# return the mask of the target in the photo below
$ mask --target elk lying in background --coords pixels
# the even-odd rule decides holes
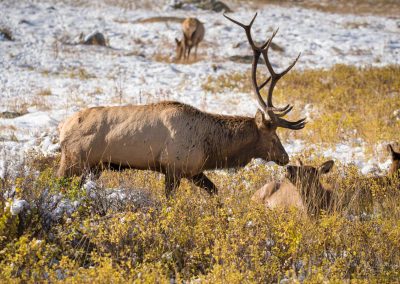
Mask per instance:
[[[179,185],[181,178],[187,178],[196,185],[203,188],[210,194],[217,194],[217,187],[204,175],[203,170],[239,167],[245,166],[252,158],[261,158],[284,166],[290,160],[275,130],[279,127],[297,130],[302,129],[305,125],[304,119],[293,122],[281,118],[293,108],[290,104],[283,108],[275,108],[272,103],[273,86],[296,64],[297,58],[283,73],[275,73],[268,57],[268,50],[273,37],[276,33],[261,47],[255,45],[250,35],[250,29],[255,17],[248,26],[240,24],[245,30],[254,55],[252,73],[252,80],[255,94],[262,109],[257,111],[255,117],[229,116],[206,113],[188,105],[177,102],[163,102],[146,105],[133,105],[113,107],[98,107],[86,109],[73,115],[60,125],[61,159],[58,176],[81,175],[90,170],[99,171],[105,168],[120,170],[125,168],[154,170],[165,174],[165,190],[167,198]],[[258,85],[256,75],[258,59],[262,53],[271,76],[264,83]],[[266,103],[262,98],[260,90],[271,80]]]
[[[198,19],[189,17],[182,22],[183,39],[179,40],[175,39],[177,47],[176,48],[176,52],[177,60],[179,60],[183,57],[185,60],[189,60],[190,53],[193,46],[195,47],[195,57],[197,57],[197,52],[198,44],[202,41],[204,37],[205,31],[204,25]]]
[[[388,177],[391,178],[396,178],[400,179],[400,152],[395,152],[392,145],[390,143],[388,146],[388,149],[391,155],[392,161],[391,167],[390,168],[388,172]]]
[[[382,200],[379,199],[383,196],[377,192],[378,193],[374,198],[374,190],[376,190],[385,192],[385,188],[391,188],[400,182],[400,153],[393,150],[393,146],[389,144],[387,148],[391,155],[392,163],[390,167],[386,176],[382,176],[363,178],[357,181],[356,186],[356,193],[353,199],[356,203],[352,206],[357,209],[358,213],[365,212],[371,212],[375,209],[380,207]]]
[[[317,168],[310,166],[305,166],[299,160],[299,165],[295,166],[291,165],[287,166],[287,170],[286,179],[282,182],[272,182],[265,185],[253,194],[252,200],[263,204],[268,208],[284,207],[283,208],[295,207],[308,214],[315,216],[322,210],[327,211],[331,211],[333,204],[333,195],[332,191],[321,184],[320,180],[320,176],[329,172],[335,163],[331,160],[324,163]]]

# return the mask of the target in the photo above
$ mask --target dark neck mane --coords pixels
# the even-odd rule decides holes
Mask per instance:
[[[258,139],[258,130],[253,118],[238,116],[225,116],[212,114],[210,118],[210,129],[214,129],[215,133],[211,133],[204,141],[204,145],[208,158],[206,164],[206,168],[210,169],[215,168],[232,168],[246,165],[254,156],[256,152],[255,143]]]

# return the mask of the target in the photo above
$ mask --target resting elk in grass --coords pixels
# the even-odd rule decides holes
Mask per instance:
[[[356,189],[356,193],[355,198],[357,206],[357,210],[360,212],[372,212],[376,209],[381,208],[382,196],[380,191],[385,192],[385,188],[388,189],[397,189],[396,186],[399,187],[400,181],[400,153],[395,151],[390,143],[387,148],[391,156],[392,163],[390,167],[386,176],[382,176],[363,178],[357,181],[355,185]],[[377,194],[374,194],[374,190]]]
[[[392,161],[391,167],[390,168],[388,172],[388,177],[391,178],[395,178],[400,179],[400,152],[398,152],[394,151],[393,147],[390,143],[388,146],[388,149],[391,155]]]
[[[217,187],[204,175],[203,171],[221,168],[232,168],[245,166],[252,158],[261,158],[267,161],[273,161],[280,165],[286,165],[290,160],[275,130],[279,127],[297,130],[302,129],[305,125],[304,119],[293,122],[281,118],[293,108],[289,105],[282,108],[273,107],[272,96],[275,84],[295,65],[297,58],[283,73],[276,73],[273,69],[268,57],[268,50],[274,34],[265,44],[259,47],[255,45],[250,35],[251,26],[256,15],[248,26],[237,23],[245,29],[254,55],[252,73],[252,80],[256,96],[261,108],[256,112],[255,117],[229,116],[207,113],[185,104],[167,101],[148,105],[135,105],[108,107],[97,107],[86,109],[74,114],[60,126],[61,158],[58,176],[81,175],[90,170],[96,172],[106,168],[119,170],[128,168],[158,171],[165,174],[165,191],[167,198],[178,187],[182,178],[186,178],[212,195],[217,193]],[[271,76],[263,84],[258,85],[256,75],[258,59],[262,53]],[[267,102],[262,99],[260,91],[270,80]]]
[[[291,165],[287,166],[286,180],[279,182],[272,182],[265,185],[261,188],[252,196],[252,200],[264,204],[268,208],[274,208],[279,207],[286,208],[295,207],[308,214],[315,216],[322,210],[328,211],[332,209],[333,203],[333,195],[332,191],[321,184],[320,180],[320,176],[330,171],[334,164],[332,160],[326,162],[316,168],[311,166],[305,166],[299,159],[299,164],[295,166]]]
[[[205,32],[204,24],[195,18],[187,17],[182,23],[183,39],[179,40],[175,39],[177,47],[176,48],[176,57],[179,61],[183,55],[184,60],[188,60],[190,55],[191,49],[195,46],[195,57],[197,57],[197,50],[199,43],[203,40]]]

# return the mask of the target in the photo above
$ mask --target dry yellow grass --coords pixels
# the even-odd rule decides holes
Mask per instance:
[[[103,185],[96,198],[89,197],[87,191],[78,187],[77,179],[67,180],[54,178],[54,169],[57,165],[57,160],[40,157],[28,164],[32,171],[23,170],[19,178],[0,182],[0,189],[2,193],[12,187],[16,189],[17,195],[35,205],[28,218],[21,219],[11,215],[5,204],[5,200],[0,198],[0,280],[7,282],[14,281],[33,282],[62,280],[72,282],[121,282],[160,283],[190,281],[202,281],[206,283],[242,283],[279,282],[284,279],[293,282],[306,281],[311,283],[352,281],[378,283],[395,281],[400,277],[398,267],[400,263],[400,211],[397,205],[400,201],[399,180],[384,188],[377,188],[374,197],[378,205],[373,215],[357,214],[356,201],[353,197],[362,178],[354,167],[337,166],[324,182],[334,184],[335,190],[344,206],[330,215],[323,213],[317,218],[308,218],[297,211],[268,210],[251,202],[250,197],[257,188],[267,181],[281,176],[278,167],[252,166],[232,173],[212,172],[210,176],[220,188],[220,196],[212,199],[204,192],[187,182],[183,182],[173,200],[167,201],[164,196],[162,175],[146,171],[104,172],[98,183]],[[70,216],[66,215],[58,222],[46,229],[43,222],[47,219],[41,206],[47,202],[42,195],[44,189],[53,194],[60,192],[71,200],[81,200],[78,210]],[[118,207],[108,206],[105,187],[123,187],[134,191],[139,188],[153,200],[153,205],[144,207],[121,203]]]
[[[43,90],[39,90],[37,93],[38,96],[51,96],[52,94],[51,90],[49,89],[41,89]]]

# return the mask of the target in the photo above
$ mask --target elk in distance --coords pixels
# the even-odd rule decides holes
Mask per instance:
[[[276,132],[278,127],[299,130],[305,127],[305,118],[292,122],[281,118],[293,108],[290,104],[282,108],[275,107],[272,103],[273,90],[278,80],[284,76],[295,64],[298,58],[282,73],[276,73],[273,69],[268,56],[268,49],[275,33],[263,46],[255,46],[249,31],[257,13],[248,26],[231,20],[244,28],[254,55],[252,73],[252,79],[254,91],[261,108],[256,112],[255,117],[230,116],[207,113],[182,103],[166,101],[154,104],[88,108],[72,115],[60,126],[61,158],[58,176],[84,175],[89,171],[100,172],[105,168],[120,170],[127,168],[158,171],[165,174],[165,191],[167,198],[178,187],[182,178],[186,178],[212,195],[217,193],[217,188],[202,171],[215,169],[243,167],[253,158],[261,158],[267,161],[273,161],[280,165],[287,165],[289,158]],[[263,84],[258,84],[256,75],[258,59],[262,55],[271,75]],[[266,103],[261,96],[260,90],[271,80]]]
[[[316,168],[311,166],[306,166],[299,160],[298,166],[288,165],[287,168],[286,179],[281,182],[271,182],[265,185],[255,192],[252,198],[253,201],[264,204],[268,208],[274,208],[279,207],[286,208],[295,207],[308,214],[314,216],[318,215],[320,210],[329,211],[333,208],[333,191],[320,183],[320,176],[329,172],[335,163],[331,160],[326,162]]]
[[[195,46],[195,59],[197,56],[197,50],[199,43],[204,39],[205,29],[203,23],[196,18],[188,17],[182,23],[183,39],[179,40],[175,37],[176,45],[176,59],[179,60],[183,57],[184,60],[188,60],[190,55],[191,49]]]

